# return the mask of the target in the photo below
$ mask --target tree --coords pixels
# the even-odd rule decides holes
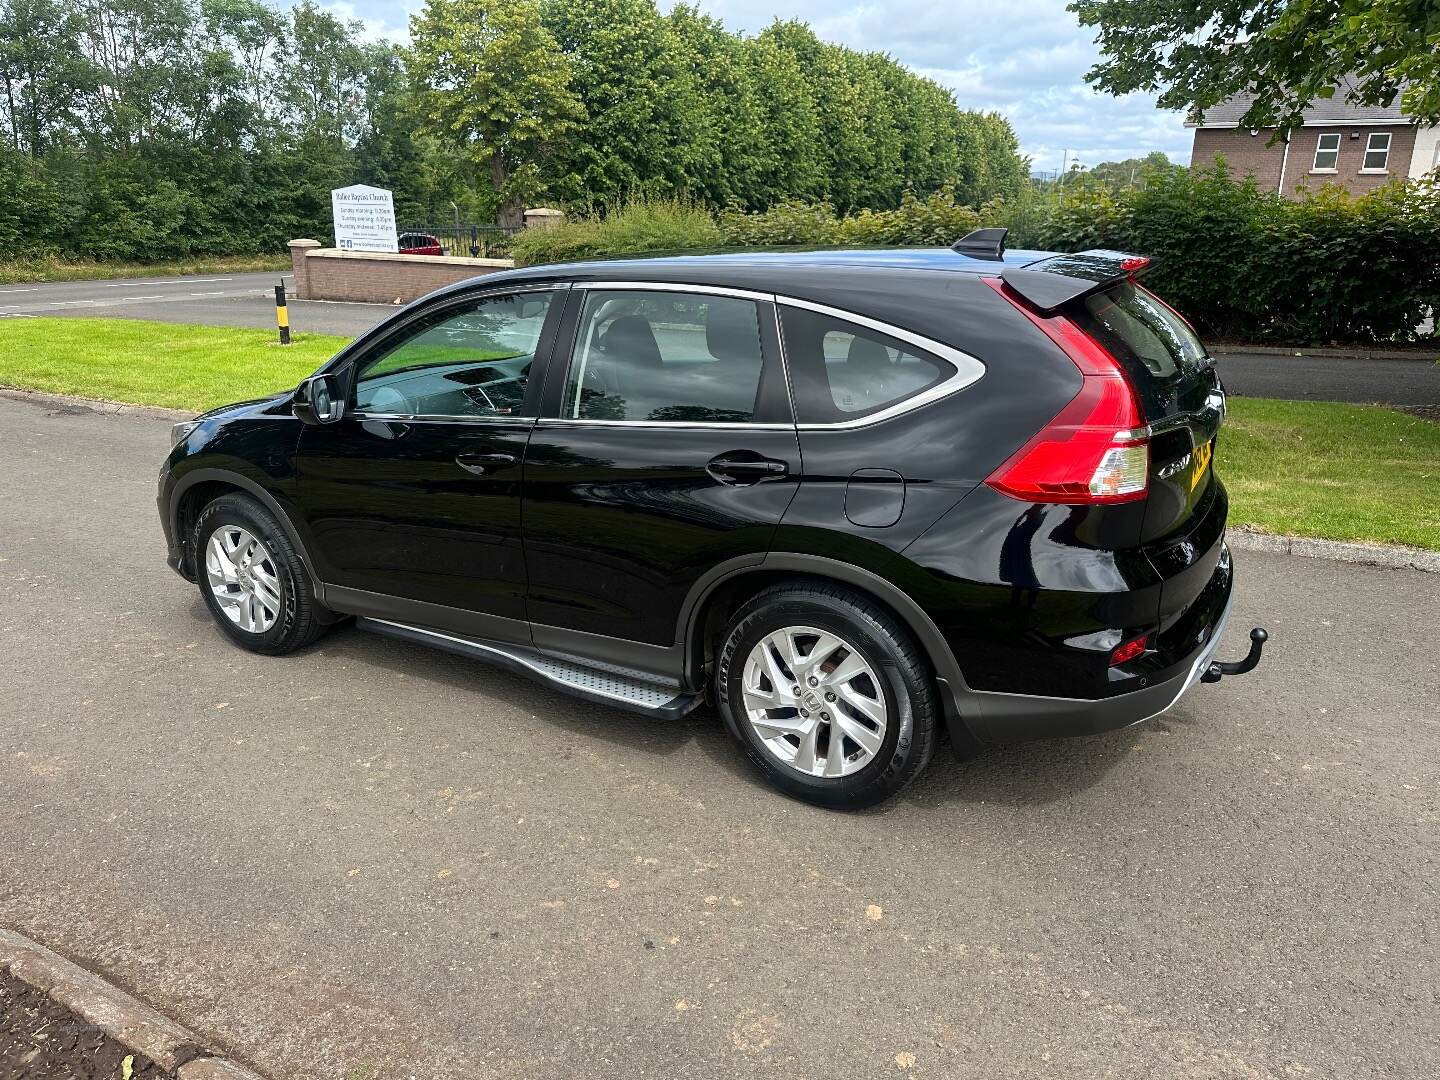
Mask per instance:
[[[1400,92],[1403,109],[1422,123],[1440,123],[1440,4],[1432,0],[1228,0],[1200,4],[1179,0],[1072,0],[1068,9],[1078,14],[1082,25],[1099,27],[1098,41],[1105,57],[1086,77],[1101,88],[1115,94],[1160,91],[1158,105],[1199,114],[1237,93],[1255,93],[1255,101],[1240,121],[1241,128],[1276,128],[1279,139],[1300,125],[1303,110],[1316,100],[1332,97],[1343,83],[1356,103],[1387,106]]]
[[[669,23],[659,15],[653,0],[542,0],[543,21],[570,61],[573,89],[586,112],[586,122],[566,143],[558,173],[561,193],[571,201],[592,201],[603,205],[627,194],[664,194],[688,188],[694,169],[694,127],[698,112],[693,75],[678,66]]]
[[[508,227],[521,225],[526,201],[544,190],[545,169],[559,145],[574,129],[583,112],[571,85],[570,66],[550,32],[542,24],[537,0],[427,0],[426,7],[411,19],[410,75],[416,86],[422,129],[442,143],[468,154],[488,175],[498,198],[497,222]]]
[[[1142,187],[1156,177],[1165,175],[1181,167],[1173,164],[1163,152],[1155,151],[1142,158],[1134,158],[1111,162],[1101,162],[1081,175],[1087,182],[1100,185],[1117,191]]]

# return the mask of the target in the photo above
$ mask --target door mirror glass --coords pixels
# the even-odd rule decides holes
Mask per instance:
[[[302,381],[295,393],[292,408],[293,413],[306,424],[316,425],[334,423],[340,419],[343,412],[343,399],[337,377],[332,374],[319,374]]]

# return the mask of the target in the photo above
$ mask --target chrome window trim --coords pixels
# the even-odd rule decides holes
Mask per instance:
[[[775,293],[687,283],[632,281],[577,281],[572,283],[573,288],[582,290],[621,291],[650,291],[695,293],[773,303],[776,299]]]
[[[763,430],[792,431],[796,425],[789,423],[678,421],[624,420],[556,417],[542,417],[535,422],[539,425],[577,427],[654,428],[720,430]]]
[[[956,393],[979,381],[987,371],[984,362],[958,349],[891,324],[841,309],[800,299],[776,296],[776,304],[810,311],[867,328],[914,346],[949,363],[955,371],[951,376],[925,391],[902,399],[874,413],[848,420],[808,423],[799,423],[792,390],[792,413],[797,419],[797,428],[801,430],[845,430],[865,427],[892,419]],[[786,358],[787,386],[789,382],[789,364]],[[784,345],[782,328],[781,341],[783,357]]]
[[[572,281],[573,290],[678,292],[710,295],[772,303],[782,368],[794,423],[644,421],[640,420],[595,420],[561,417],[540,417],[537,424],[547,424],[735,430],[850,430],[882,423],[945,398],[978,382],[987,371],[984,362],[961,350],[890,323],[831,306],[774,293],[701,284],[634,280],[630,281]],[[783,305],[822,314],[872,330],[911,345],[952,365],[953,375],[921,393],[903,399],[875,413],[847,420],[809,423],[799,423],[790,362],[786,354],[779,309]],[[566,363],[567,373],[574,360],[573,350]]]
[[[470,414],[451,415],[443,414],[391,414],[350,412],[344,414],[342,418],[366,421],[379,421],[405,423],[430,421],[434,422],[515,423],[533,424],[537,418],[532,416],[489,416]]]

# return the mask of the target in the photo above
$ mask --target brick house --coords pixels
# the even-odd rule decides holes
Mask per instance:
[[[1440,127],[1420,127],[1402,113],[1398,99],[1383,107],[1357,105],[1347,100],[1343,88],[1331,99],[1317,101],[1303,112],[1303,126],[1292,133],[1289,140],[1269,144],[1275,129],[1243,130],[1237,124],[1254,99],[1242,94],[1208,110],[1202,122],[1186,121],[1194,130],[1191,166],[1208,167],[1221,154],[1234,175],[1253,174],[1262,189],[1277,191],[1292,199],[1302,185],[1316,190],[1324,183],[1335,183],[1358,195],[1399,177],[1417,178],[1440,167]]]

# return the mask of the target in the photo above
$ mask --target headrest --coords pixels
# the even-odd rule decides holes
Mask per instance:
[[[706,342],[709,353],[717,360],[756,360],[759,356],[758,326],[755,306],[747,301],[712,301],[708,304],[706,316]]]
[[[615,319],[604,334],[600,344],[612,362],[618,361],[631,368],[657,368],[661,366],[661,355],[652,329],[648,319],[639,315],[626,315]]]

